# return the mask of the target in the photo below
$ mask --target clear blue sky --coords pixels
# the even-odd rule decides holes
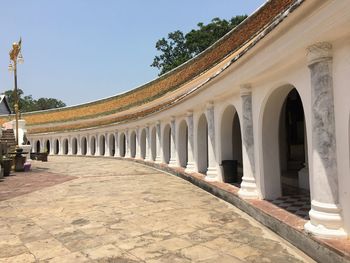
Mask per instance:
[[[78,104],[114,95],[145,83],[157,77],[158,70],[150,66],[156,53],[155,44],[158,39],[166,37],[168,33],[178,29],[186,33],[200,22],[208,23],[212,18],[217,17],[228,19],[238,14],[250,14],[266,1],[264,0],[251,0],[247,1],[227,0],[178,0],[174,1],[148,0],[27,0],[0,1],[0,92],[13,88],[13,77],[8,71],[9,58],[8,53],[11,48],[11,44],[22,36],[23,42],[22,52],[25,60],[24,64],[18,66],[18,85],[26,95],[32,94],[34,98],[45,97],[54,97],[62,100],[68,105]]]

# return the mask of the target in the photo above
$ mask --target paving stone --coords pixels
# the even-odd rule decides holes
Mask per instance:
[[[285,262],[313,262],[312,260],[257,222],[236,208],[179,178],[161,173],[139,164],[116,160],[99,158],[57,157],[50,156],[49,162],[45,163],[32,161],[32,176],[37,172],[44,178],[31,177],[41,186],[26,185],[21,195],[3,196],[4,200],[0,202],[0,258],[0,262],[30,262],[34,260],[41,262],[122,262],[128,263],[143,262],[241,262]],[[0,191],[10,191],[9,184],[0,186]],[[17,183],[17,189],[24,185]],[[43,170],[50,175],[43,175]]]

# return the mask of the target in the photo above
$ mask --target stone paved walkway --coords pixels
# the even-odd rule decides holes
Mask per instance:
[[[234,207],[179,178],[131,162],[100,158],[58,157],[50,157],[49,163],[33,162],[34,168],[54,173],[58,177],[68,175],[77,178],[0,202],[0,262],[123,262],[127,263],[138,262],[230,262],[314,262],[301,252]]]

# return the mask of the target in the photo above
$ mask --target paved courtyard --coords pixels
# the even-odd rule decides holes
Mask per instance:
[[[0,262],[162,262],[277,262],[313,262],[301,252],[236,208],[181,179],[135,163],[101,158],[61,157],[50,157],[48,163],[33,162],[33,171],[25,175],[27,182],[39,174],[41,178],[33,189],[27,184],[22,185],[27,189],[18,196],[9,194],[9,199],[0,202]],[[11,181],[5,186],[1,185],[13,178],[6,178],[0,185],[0,192],[11,192]],[[48,185],[43,178],[55,182]],[[20,188],[17,182],[16,191]]]

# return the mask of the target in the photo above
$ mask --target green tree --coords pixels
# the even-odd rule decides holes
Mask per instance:
[[[23,90],[19,89],[18,88],[19,102],[19,106],[20,112],[29,112],[33,111],[50,109],[54,108],[58,108],[66,106],[66,105],[63,101],[52,98],[40,98],[37,100],[33,99],[32,95],[28,95],[24,96]],[[14,108],[14,101],[13,90],[8,90],[3,93],[7,96],[7,97],[9,105],[13,110]]]
[[[159,76],[182,64],[200,53],[216,42],[218,40],[243,21],[248,16],[244,15],[234,17],[228,21],[224,19],[214,18],[209,24],[197,23],[198,29],[193,29],[184,36],[184,33],[178,30],[168,34],[168,39],[162,38],[156,42],[156,48],[161,54],[155,57],[151,66],[159,69],[160,71]]]

